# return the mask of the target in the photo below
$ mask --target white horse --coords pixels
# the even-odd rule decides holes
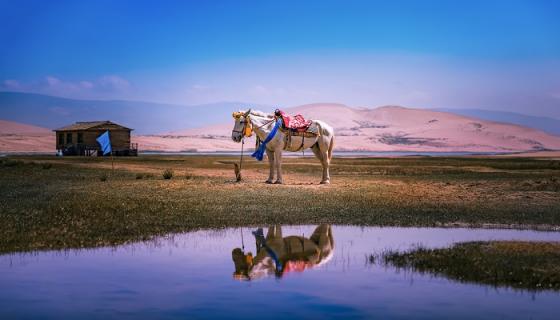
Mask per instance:
[[[266,152],[270,166],[270,172],[266,183],[273,183],[276,172],[276,179],[275,184],[283,184],[282,169],[282,154],[283,150],[295,152],[311,148],[314,154],[321,162],[323,170],[321,184],[330,184],[329,166],[331,162],[334,143],[334,130],[327,124],[318,120],[312,120],[311,126],[316,126],[317,135],[299,136],[291,136],[288,144],[287,136],[289,132],[285,130],[278,130],[266,146]],[[232,140],[239,143],[245,137],[251,137],[253,130],[260,140],[264,142],[275,126],[275,118],[273,114],[267,114],[262,112],[249,109],[248,111],[233,112],[235,123],[232,133]]]
[[[254,280],[265,276],[274,275],[280,277],[287,273],[294,271],[303,271],[307,269],[318,267],[325,264],[330,261],[334,254],[335,244],[331,226],[326,224],[321,224],[314,231],[312,235],[308,238],[301,236],[283,236],[281,226],[277,225],[269,227],[265,238],[262,228],[253,233],[256,239],[256,254],[254,258],[251,252],[247,254],[240,248],[235,248],[232,252],[232,259],[234,263],[235,270],[233,274],[234,278],[242,280]]]

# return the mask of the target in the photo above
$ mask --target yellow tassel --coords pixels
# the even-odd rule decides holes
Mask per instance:
[[[251,137],[253,132],[253,130],[251,122],[249,122],[245,129],[245,136],[247,137]]]
[[[242,112],[233,112],[232,115],[233,118],[236,119],[237,119],[244,115],[244,113]]]
[[[249,252],[246,256],[246,262],[248,266],[252,266],[253,264],[253,257],[251,252]]]

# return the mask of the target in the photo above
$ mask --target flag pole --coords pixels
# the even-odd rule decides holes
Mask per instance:
[[[110,131],[106,129],[105,133],[101,134],[96,140],[99,144],[100,146],[100,150],[99,149],[98,154],[99,156],[99,150],[100,152],[101,150],[103,156],[105,156],[109,151],[111,158],[112,175],[114,172],[114,162],[113,151],[110,140]]]
[[[113,153],[113,149],[111,145],[110,138],[111,135],[109,130],[107,130],[109,139],[109,145],[111,149],[111,157],[112,171],[113,176],[114,174],[114,162]]]

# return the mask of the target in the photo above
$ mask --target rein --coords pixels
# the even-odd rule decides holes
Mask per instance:
[[[259,129],[268,124],[269,124],[275,120],[276,119],[272,119],[266,122],[262,125],[256,128],[257,129]]]

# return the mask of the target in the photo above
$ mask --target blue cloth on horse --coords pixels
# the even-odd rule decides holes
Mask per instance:
[[[262,246],[273,260],[275,263],[275,268],[277,272],[282,272],[283,270],[283,266],[277,254],[267,245],[266,240],[264,236],[263,230],[264,229],[260,228],[255,231],[252,232],[258,244],[261,244]]]
[[[262,142],[258,148],[251,156],[256,158],[258,161],[262,161],[266,147],[267,143],[271,141],[274,136],[275,136],[282,121],[281,119],[278,119],[275,124],[275,125],[264,141]]]

